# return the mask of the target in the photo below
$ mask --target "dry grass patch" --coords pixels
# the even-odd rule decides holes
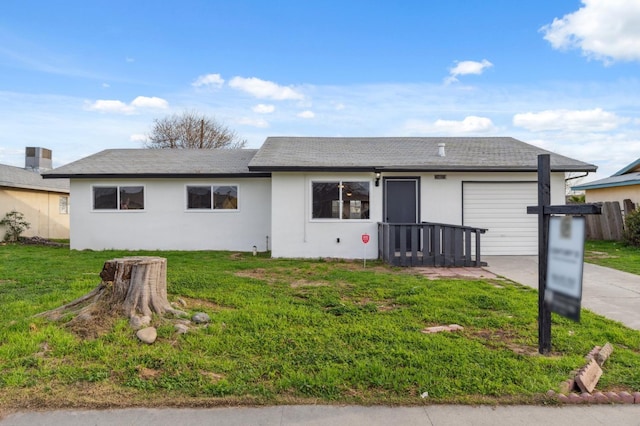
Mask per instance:
[[[616,259],[620,257],[621,256],[612,255],[609,253],[597,251],[587,251],[585,257],[588,259]]]

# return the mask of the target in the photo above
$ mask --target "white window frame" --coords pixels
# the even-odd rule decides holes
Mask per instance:
[[[123,184],[99,184],[91,185],[90,207],[92,212],[103,213],[103,212],[110,213],[116,212],[139,213],[147,211],[147,192],[146,185],[135,183],[127,183]],[[120,188],[123,187],[143,187],[143,209],[121,209]],[[95,197],[94,188],[112,188],[116,187],[117,205],[116,209],[95,209]]]
[[[184,185],[184,211],[188,213],[236,213],[240,212],[241,200],[241,186],[237,183],[203,183],[188,183]],[[236,188],[237,205],[235,209],[216,209],[214,202],[214,187],[224,187],[226,186]],[[188,208],[188,187],[199,187],[209,187],[211,191],[211,208]]]
[[[62,215],[68,215],[69,213],[70,208],[69,203],[69,198],[68,194],[63,196],[59,196],[59,214]]]
[[[310,222],[335,222],[348,223],[371,222],[371,203],[373,182],[369,179],[347,178],[338,179],[332,178],[314,178],[309,181],[309,218]],[[343,187],[345,182],[354,183],[368,183],[369,187],[368,193],[369,197],[369,218],[365,219],[347,219],[343,218],[344,199],[343,198]],[[336,183],[340,186],[338,205],[338,218],[313,218],[313,187],[314,183]]]

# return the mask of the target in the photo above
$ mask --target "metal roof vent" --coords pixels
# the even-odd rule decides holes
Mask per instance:
[[[27,147],[25,155],[25,169],[33,171],[39,172],[52,169],[52,151],[48,149],[44,148],[36,147]]]
[[[445,143],[438,143],[438,156],[441,157],[445,157]]]

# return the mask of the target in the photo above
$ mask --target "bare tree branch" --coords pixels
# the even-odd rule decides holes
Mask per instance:
[[[186,111],[181,114],[175,114],[154,120],[154,125],[148,138],[146,148],[193,149],[228,149],[243,148],[246,144],[246,140],[240,138],[235,132],[213,118],[193,111]]]

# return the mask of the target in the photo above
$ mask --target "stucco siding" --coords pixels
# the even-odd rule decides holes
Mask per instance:
[[[330,257],[350,259],[366,257],[370,259],[377,259],[377,223],[382,219],[382,185],[375,187],[373,173],[308,173],[282,172],[272,174],[273,257],[309,258],[318,257]],[[338,181],[342,179],[349,181],[362,181],[369,182],[370,194],[370,218],[365,220],[311,219],[311,187],[313,181]],[[365,246],[362,241],[362,236],[365,232],[371,236],[370,242]]]
[[[636,204],[640,204],[640,185],[634,185],[632,186],[626,186],[595,189],[590,189],[585,191],[585,197],[587,203],[619,201],[621,208],[623,208],[623,199],[629,199]]]
[[[314,173],[278,172],[272,174],[273,257],[311,258],[315,257],[362,258],[365,253],[367,258],[377,258],[377,223],[382,221],[383,207],[383,179],[376,188],[373,173]],[[403,177],[420,177],[420,221],[438,222],[459,225],[463,224],[463,182],[472,182],[537,181],[537,173],[388,173],[383,173],[382,178]],[[370,220],[319,220],[311,218],[312,193],[311,189],[313,181],[337,181],[337,180],[360,181],[370,181]],[[564,204],[564,173],[553,173],[551,177],[552,204]],[[360,237],[366,232],[372,238],[365,248]],[[446,179],[436,179],[435,174],[446,175]]]
[[[271,227],[271,191],[269,178],[232,178],[228,179],[101,179],[98,185],[144,186],[145,205],[143,210],[93,210],[92,186],[96,181],[84,179],[72,179],[71,192],[74,201],[71,207],[71,249],[105,249],[218,250],[251,251],[254,245],[260,251],[265,251]],[[216,210],[202,211],[186,210],[186,185],[238,185],[238,210]]]
[[[15,210],[23,214],[26,221],[30,224],[30,228],[25,231],[21,236],[30,237],[37,236],[45,238],[58,239],[65,239],[69,238],[69,214],[59,213],[60,197],[70,197],[65,193],[61,193],[13,188],[0,188],[0,218],[4,217],[6,213]],[[0,229],[0,240],[4,237],[5,228]]]

